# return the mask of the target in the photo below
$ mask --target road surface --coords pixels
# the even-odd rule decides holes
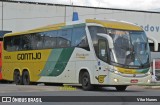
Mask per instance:
[[[51,96],[73,96],[73,98],[77,96],[84,96],[78,98],[82,98],[86,96],[95,96],[93,97],[99,96],[97,97],[106,96],[115,96],[112,98],[116,98],[118,96],[122,97],[126,97],[137,96],[135,97],[140,98],[142,97],[136,97],[139,96],[146,96],[144,97],[159,96],[160,98],[160,88],[153,88],[141,86],[129,86],[125,92],[117,92],[115,88],[107,87],[100,88],[93,91],[84,91],[79,87],[75,86],[71,86],[73,87],[67,85],[63,86],[45,86],[44,84],[32,85],[25,86],[21,85],[9,84],[0,84],[0,96],[46,96],[44,97]],[[0,103],[0,105],[4,104],[7,105],[19,105],[17,104],[24,105],[29,104],[29,105],[33,104],[38,105],[76,105],[116,105],[159,105],[160,103],[160,102],[123,102],[123,99],[122,102],[56,102],[30,103]]]

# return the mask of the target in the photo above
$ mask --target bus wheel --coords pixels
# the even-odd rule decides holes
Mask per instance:
[[[22,77],[23,85],[29,85],[30,83],[30,77],[28,71],[24,71]]]
[[[126,85],[118,85],[120,86],[116,86],[116,90],[119,91],[125,91],[127,87]]]
[[[88,72],[84,72],[81,78],[82,88],[85,90],[92,90],[93,88],[93,87],[90,82],[90,77]]]
[[[18,71],[14,71],[14,83],[17,85],[21,85],[21,79],[20,72]]]

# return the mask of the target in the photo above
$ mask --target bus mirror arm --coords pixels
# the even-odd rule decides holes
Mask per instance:
[[[112,37],[110,35],[102,33],[98,33],[97,35],[103,37],[107,39],[108,43],[110,49],[113,49],[114,48],[113,41]]]
[[[158,41],[152,37],[150,36],[146,36],[149,38],[147,39],[153,41],[154,45],[154,51],[158,51]]]

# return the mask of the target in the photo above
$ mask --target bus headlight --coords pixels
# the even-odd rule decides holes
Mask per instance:
[[[152,73],[148,72],[147,71],[147,75],[150,75]]]

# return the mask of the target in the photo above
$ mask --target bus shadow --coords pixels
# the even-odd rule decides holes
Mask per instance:
[[[127,89],[124,91],[118,91],[113,87],[100,87],[96,88],[90,91],[93,92],[123,92],[121,93],[128,92],[143,92],[145,91],[141,90],[136,89],[138,90],[134,89]],[[82,87],[76,87],[77,89],[82,90],[83,90]]]
[[[88,92],[121,92],[119,93],[123,92],[121,93],[130,92],[144,92],[145,90],[137,88],[129,88],[131,87],[128,88],[124,91],[118,91],[113,87],[97,87]],[[71,88],[69,89],[74,88],[74,90],[77,90],[84,91],[81,86],[76,86],[68,85],[64,85],[60,83],[34,83],[36,84],[33,83],[29,85],[32,86],[45,86],[54,87],[58,87],[56,86],[63,88],[64,86],[65,90],[67,88]],[[2,81],[4,82],[0,82],[0,84],[14,84],[14,82]]]

